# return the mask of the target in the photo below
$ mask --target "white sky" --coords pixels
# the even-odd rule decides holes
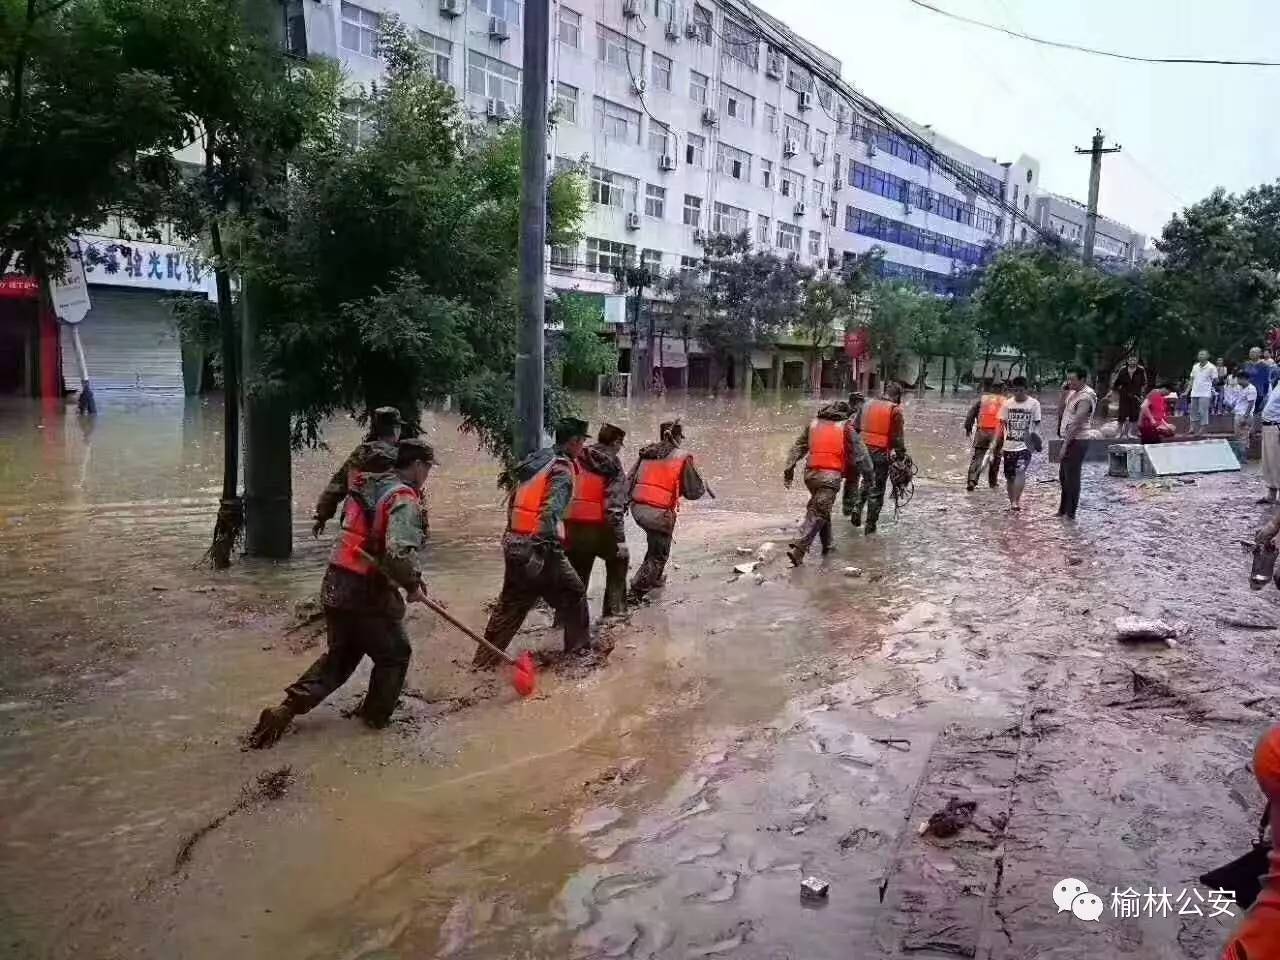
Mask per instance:
[[[1024,152],[1040,160],[1042,188],[1083,201],[1087,198],[1088,158],[1074,155],[1073,146],[1087,147],[1096,126],[1125,149],[1104,159],[1100,212],[1155,237],[1171,214],[1221,186],[1236,192],[1280,176],[1280,68],[1138,64],[1050,48],[951,20],[902,0],[754,0],[802,35],[842,60],[844,78],[884,106],[927,124],[979,153],[1011,161]],[[1280,60],[1280,2],[1276,0],[929,0],[942,9],[1050,39],[1145,56]]]

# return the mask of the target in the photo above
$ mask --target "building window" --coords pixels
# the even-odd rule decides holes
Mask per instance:
[[[666,91],[670,91],[672,87],[672,59],[656,52],[651,53],[651,73],[652,83],[655,88]]]
[[[575,247],[570,246],[552,245],[550,249],[549,264],[552,269],[563,270],[573,270],[576,253]]]
[[[816,231],[809,231],[809,256],[816,259],[821,256],[822,237],[820,232]]]
[[[380,14],[345,1],[341,3],[342,26],[342,48],[372,57],[377,55],[378,36],[380,29]]]
[[[782,196],[799,201],[804,199],[805,176],[796,172],[783,167],[780,180]]]
[[[498,17],[506,20],[512,24],[518,25],[521,21],[521,3],[516,0],[472,0],[472,7],[489,15]]]
[[[640,144],[640,122],[641,116],[639,112],[600,97],[594,97],[594,128],[602,133],[608,138],[636,144]]]
[[[709,10],[699,5],[695,4],[692,11],[692,21],[695,27],[696,39],[705,44],[711,44],[712,26],[712,15]]]
[[[769,243],[770,235],[770,221],[768,217],[758,213],[757,220],[756,242],[765,246]]]
[[[750,180],[751,166],[751,155],[721,141],[716,144],[716,169],[721,173],[738,180]]]
[[[795,253],[800,253],[802,232],[800,227],[779,220],[777,226],[776,245],[783,250]]]
[[[788,64],[787,79],[787,86],[798,93],[811,90],[813,83],[812,75],[808,70],[792,62]]]
[[[717,202],[713,205],[712,231],[716,233],[736,235],[748,230],[749,216],[748,210]]]
[[[645,216],[661,219],[664,217],[666,188],[649,184],[646,186],[645,207]]]
[[[637,41],[597,23],[597,59],[619,68],[640,72],[643,67],[643,46]]]
[[[570,124],[576,124],[578,112],[578,96],[579,92],[577,88],[557,81],[556,86],[555,107],[558,118]]]
[[[452,53],[452,42],[423,31],[418,31],[419,41],[424,50],[426,61],[437,80],[447,85],[450,81],[450,77]]]
[[[721,82],[719,105],[722,115],[749,127],[753,125],[755,101],[753,97]]]
[[[581,15],[576,12],[565,7],[561,6],[558,13],[558,36],[559,42],[576,49],[581,47]]]
[[[659,157],[668,155],[669,149],[670,132],[668,128],[656,121],[651,120],[649,127],[649,133],[648,142],[650,151]]]
[[[521,72],[519,68],[475,51],[468,51],[468,92],[518,105],[521,101]]]
[[[1012,201],[1016,204],[1019,198],[1019,189],[1020,189],[1018,184],[1013,184]]]
[[[635,251],[634,245],[589,237],[586,242],[586,255],[587,271],[610,275],[634,261]]]
[[[593,203],[618,209],[635,210],[639,182],[635,179],[593,166],[590,168],[589,197]]]
[[[789,115],[784,115],[784,139],[794,144],[797,150],[807,148],[809,140],[809,126],[804,122]]]
[[[985,250],[982,246],[849,206],[846,211],[845,230],[880,240],[971,265],[981,264],[985,257]]]
[[[705,167],[705,138],[700,135],[689,133],[686,139],[686,162],[690,167]]]
[[[361,100],[342,100],[341,124],[340,129],[344,140],[353,147],[362,146],[372,140],[376,131],[372,121],[365,109]]]
[[[773,160],[761,159],[761,185],[767,189],[773,189],[774,169],[774,165]]]
[[[738,61],[754,70],[758,70],[759,54],[759,37],[754,31],[726,16],[724,23],[724,33],[722,39],[724,56]]]
[[[681,256],[681,272],[692,271],[697,271],[701,269],[701,265],[699,259],[695,257],[685,256]]]
[[[657,275],[661,273],[662,263],[662,254],[660,250],[645,248],[641,254],[641,265],[649,270],[651,274]]]
[[[673,22],[676,18],[676,5],[675,0],[653,0],[653,9],[655,18],[660,22]]]
[[[811,198],[814,205],[820,208],[824,204],[825,186],[825,182],[820,180],[814,179],[811,185]]]
[[[822,131],[815,131],[814,137],[813,152],[816,157],[825,160],[827,153],[829,133]]]
[[[694,102],[705,106],[707,102],[709,77],[696,71],[690,70],[689,93],[689,97]]]
[[[766,131],[775,135],[778,131],[778,115],[776,107],[770,104],[764,104],[764,118]]]
[[[686,195],[684,196],[683,213],[683,223],[688,226],[697,227],[701,226],[701,220],[702,198],[694,195]]]

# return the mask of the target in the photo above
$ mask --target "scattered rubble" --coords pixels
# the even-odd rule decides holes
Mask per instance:
[[[971,824],[977,805],[976,801],[962,801],[955,797],[951,797],[944,808],[932,814],[922,830],[923,834],[941,838],[953,836],[965,827]]]

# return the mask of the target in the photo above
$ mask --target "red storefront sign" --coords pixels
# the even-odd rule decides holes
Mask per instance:
[[[32,300],[39,298],[39,284],[36,278],[28,276],[13,274],[0,277],[0,298]]]
[[[870,354],[869,336],[865,327],[846,333],[844,348],[847,355],[853,360],[866,359]]]

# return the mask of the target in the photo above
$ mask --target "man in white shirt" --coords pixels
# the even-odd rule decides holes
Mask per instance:
[[[1242,369],[1228,379],[1229,383],[1224,389],[1224,400],[1229,403],[1229,408],[1233,415],[1234,428],[1237,438],[1247,444],[1252,428],[1257,398],[1257,390],[1251,381],[1248,372]]]
[[[1029,441],[1039,446],[1039,427],[1041,420],[1041,409],[1039,401],[1028,396],[1026,378],[1019,376],[1010,381],[1014,396],[1000,409],[999,420],[1004,433],[1003,462],[1010,508],[1015,511],[1020,510],[1020,500],[1025,486],[1027,469],[1031,460],[1032,452]]]
[[[1203,349],[1198,352],[1198,359],[1191,369],[1189,380],[1191,434],[1202,435],[1208,427],[1210,411],[1214,389],[1214,382],[1217,376],[1217,367],[1209,361],[1210,353]]]
[[[1263,475],[1268,488],[1267,496],[1258,501],[1261,504],[1276,504],[1280,498],[1280,381],[1269,390],[1260,412]]]

